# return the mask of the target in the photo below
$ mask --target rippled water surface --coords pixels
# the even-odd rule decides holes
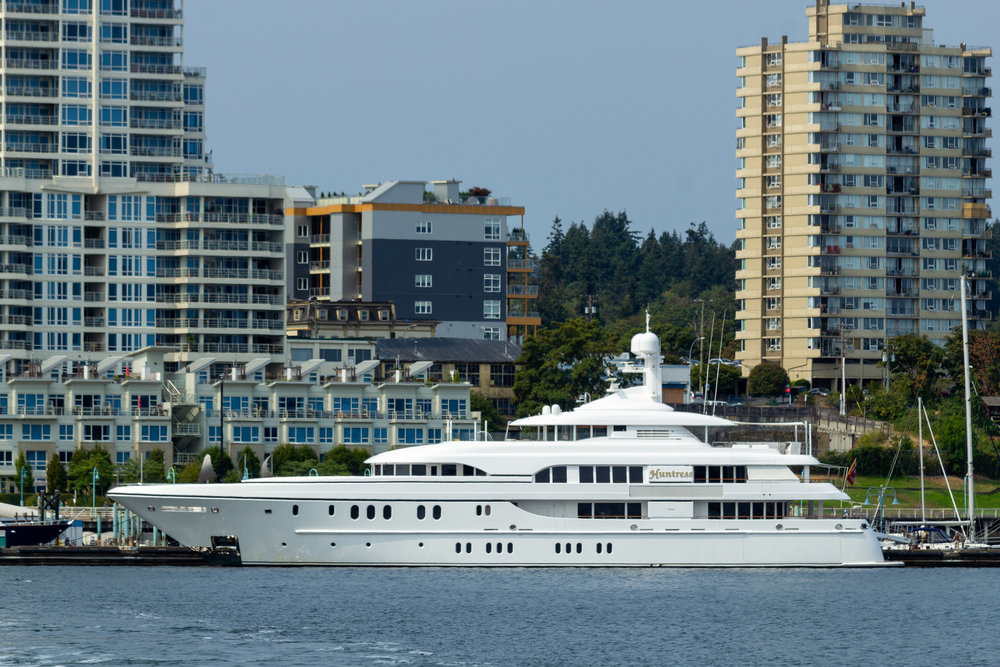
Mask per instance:
[[[2,567],[3,602],[0,606],[0,665],[353,665],[386,664],[441,665],[577,664],[700,665],[993,665],[1000,661],[1000,635],[991,619],[1000,595],[997,570],[941,570],[411,569],[302,568]]]

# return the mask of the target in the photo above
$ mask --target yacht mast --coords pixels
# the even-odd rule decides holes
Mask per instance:
[[[968,541],[973,544],[975,531],[974,514],[974,487],[973,464],[973,436],[972,429],[970,383],[969,358],[969,350],[966,295],[967,291],[965,274],[961,278],[961,305],[962,325],[963,347],[966,429],[967,467],[966,479],[967,485],[967,501],[969,520]]]

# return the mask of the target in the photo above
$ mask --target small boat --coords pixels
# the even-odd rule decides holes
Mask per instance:
[[[28,516],[0,520],[0,547],[34,546],[51,542],[71,525],[71,520],[42,520]]]

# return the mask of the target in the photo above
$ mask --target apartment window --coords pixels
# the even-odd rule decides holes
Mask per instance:
[[[106,78],[101,80],[101,99],[118,99],[122,100],[127,99],[127,79]]]
[[[769,277],[767,280],[767,290],[780,290],[782,286],[782,281],[780,277]]]
[[[84,105],[62,105],[62,121],[64,125],[82,125],[86,126],[91,124],[91,113],[90,108]]]
[[[766,329],[772,331],[781,329],[781,318],[766,318]]]
[[[102,134],[100,138],[101,144],[101,153],[106,154],[118,154],[123,155],[127,153],[127,135],[123,134]]]
[[[768,155],[766,159],[766,166],[769,168],[780,168],[782,164],[782,155]]]
[[[501,266],[501,249],[496,247],[488,247],[484,249],[484,266]]]
[[[782,104],[782,95],[779,93],[773,93],[766,96],[766,105],[769,107],[780,107]]]
[[[297,236],[300,238],[305,238],[309,236],[309,224],[301,224],[297,226]]]
[[[432,234],[432,221],[418,221],[416,224],[416,234]]]
[[[782,114],[778,113],[772,113],[770,114],[765,114],[765,126],[771,128],[782,127]]]
[[[766,65],[769,67],[782,65],[782,53],[767,53],[765,57],[766,59]]]
[[[485,240],[500,240],[501,236],[501,227],[499,218],[486,218],[484,221],[484,236]]]
[[[782,143],[782,135],[778,134],[770,134],[766,136],[766,146],[769,148],[774,148],[781,147]]]
[[[299,277],[296,282],[296,286],[297,290],[309,290],[309,279],[305,277]]]
[[[62,93],[64,97],[73,98],[89,98],[91,95],[91,90],[90,81],[83,77],[64,77],[62,81]]]
[[[428,274],[416,274],[415,277],[415,287],[420,288],[428,288],[432,287],[432,281],[433,283],[432,275]]]
[[[782,180],[781,176],[777,175],[771,175],[766,177],[766,187],[769,189],[781,188],[782,184]]]
[[[309,260],[309,251],[305,250],[297,251],[296,256],[298,264],[308,264]]]
[[[765,204],[767,209],[776,209],[781,208],[782,204],[782,197],[778,195],[767,196]]]
[[[483,319],[500,319],[501,302],[498,300],[483,300]]]
[[[781,297],[770,297],[765,300],[765,306],[767,310],[779,310],[781,307]]]
[[[782,216],[765,216],[766,227],[769,229],[780,229],[782,226]]]
[[[779,73],[772,73],[767,75],[766,80],[766,85],[769,87],[773,87],[780,86],[782,82],[782,75]]]
[[[415,261],[432,261],[433,257],[433,248],[419,248],[419,247],[415,249]]]
[[[767,351],[781,351],[781,338],[765,338],[764,343]]]
[[[499,327],[482,327],[483,340],[500,340],[500,334],[501,332]]]
[[[485,293],[501,292],[501,274],[484,274],[484,283],[483,288]]]
[[[100,121],[102,126],[119,127],[125,127],[127,124],[127,111],[126,107],[118,106],[107,106],[100,109]]]
[[[100,69],[106,71],[118,71],[122,72],[127,71],[127,53],[123,51],[103,51],[100,57]]]
[[[427,315],[432,313],[432,301],[414,301],[414,310],[415,314]]]
[[[767,236],[766,239],[766,246],[768,250],[780,249],[782,246],[781,237],[777,236]]]

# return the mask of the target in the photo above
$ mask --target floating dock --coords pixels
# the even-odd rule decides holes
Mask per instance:
[[[902,562],[908,567],[1000,567],[1000,548],[968,548],[966,549],[883,549],[884,559],[888,561]]]
[[[127,566],[131,565],[144,566],[204,566],[211,565],[205,554],[197,552],[185,547],[145,547],[127,548],[96,546],[21,546],[9,548],[0,549],[0,565],[54,565]]]

